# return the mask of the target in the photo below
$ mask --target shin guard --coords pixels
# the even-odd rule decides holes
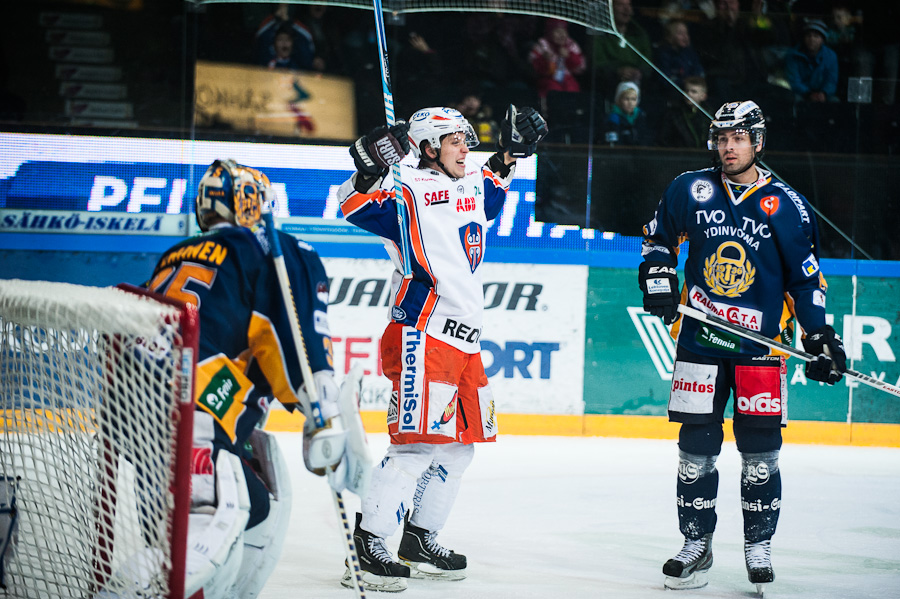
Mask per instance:
[[[676,490],[677,494],[676,500],[680,530],[685,538],[695,540],[714,532],[716,525],[716,505],[719,474],[715,467],[716,456],[693,455],[679,450],[679,466]]]
[[[781,479],[778,464],[779,450],[760,453],[742,453],[741,500],[745,541],[752,543],[770,539],[776,530],[781,504]]]

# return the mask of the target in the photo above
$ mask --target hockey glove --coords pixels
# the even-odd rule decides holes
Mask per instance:
[[[841,338],[830,325],[826,325],[813,333],[806,336],[803,340],[804,349],[818,358],[806,364],[805,374],[808,379],[819,381],[832,385],[840,381],[843,377],[843,373],[846,369],[846,355]]]
[[[320,411],[324,426],[317,426],[313,415],[307,411],[311,403],[306,391],[306,383],[302,386],[299,393],[306,417],[303,430],[303,454],[305,465],[309,471],[321,476],[326,474],[327,469],[338,465],[344,454],[347,433],[341,421],[338,397],[340,392],[331,371],[321,371],[314,373],[313,379],[316,386]]]
[[[677,309],[680,299],[679,284],[675,267],[669,266],[660,262],[641,262],[639,269],[639,285],[644,294],[643,305],[644,310],[655,316],[661,317],[666,325],[673,323],[677,317]]]
[[[392,165],[400,162],[409,151],[409,139],[408,134],[409,126],[406,121],[401,120],[389,129],[385,126],[378,127],[358,139],[349,149],[357,170],[366,178],[382,177]]]
[[[547,135],[548,129],[545,119],[534,109],[530,107],[523,107],[520,112],[514,105],[510,104],[507,111],[505,118],[501,124],[498,146],[501,151],[509,153],[511,157],[519,158],[531,156],[535,152],[537,143]]]

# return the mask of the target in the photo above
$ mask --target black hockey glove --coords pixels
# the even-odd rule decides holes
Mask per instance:
[[[349,149],[357,170],[367,179],[383,176],[392,165],[400,162],[409,151],[408,122],[399,119],[389,130],[386,126],[379,126],[358,139]]]
[[[639,269],[639,285],[644,294],[643,305],[644,310],[655,316],[661,317],[666,325],[673,323],[677,318],[677,307],[680,301],[680,295],[678,279],[675,267],[669,266],[660,262],[641,262]]]
[[[843,377],[843,373],[846,369],[846,355],[841,338],[830,325],[826,325],[815,332],[806,336],[803,340],[804,349],[818,358],[806,364],[805,374],[808,379],[819,381],[832,385],[840,381]]]
[[[524,107],[520,110],[510,103],[505,118],[501,124],[498,146],[501,151],[509,153],[511,157],[519,158],[531,156],[535,152],[537,143],[547,135],[548,129],[545,119],[534,109],[530,107]]]

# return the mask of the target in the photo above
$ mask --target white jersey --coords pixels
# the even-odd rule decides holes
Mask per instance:
[[[349,222],[382,237],[396,269],[392,278],[393,305],[390,316],[393,321],[411,326],[468,354],[479,353],[484,301],[480,266],[484,259],[486,224],[498,215],[504,203],[514,169],[502,179],[486,166],[479,166],[467,158],[465,176],[454,180],[442,172],[405,165],[400,166],[403,191],[409,214],[408,225],[413,279],[403,279],[399,247],[400,231],[397,217],[394,189],[376,189],[370,193],[359,193],[354,187],[356,174],[342,185],[338,193],[343,214]],[[391,185],[389,176],[382,185]]]

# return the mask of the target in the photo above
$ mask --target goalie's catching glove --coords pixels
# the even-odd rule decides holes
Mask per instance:
[[[841,338],[830,325],[826,325],[816,331],[806,336],[803,340],[804,347],[807,352],[816,356],[815,360],[806,363],[805,374],[808,379],[819,381],[832,385],[840,381],[843,377],[843,373],[846,369],[846,355]]]
[[[639,267],[639,285],[644,294],[643,303],[644,310],[655,316],[661,317],[666,325],[673,323],[677,317],[677,307],[680,301],[680,294],[677,274],[675,267],[659,262],[646,261],[641,263]]]
[[[530,107],[524,107],[520,110],[510,103],[505,117],[501,125],[498,145],[500,150],[515,158],[519,158],[531,156],[535,152],[537,143],[547,135],[548,129],[545,119],[534,109]]]
[[[392,165],[400,162],[409,151],[408,122],[399,119],[392,127],[381,126],[374,129],[367,134],[359,138],[349,149],[357,170],[365,178],[370,179],[383,176]]]

